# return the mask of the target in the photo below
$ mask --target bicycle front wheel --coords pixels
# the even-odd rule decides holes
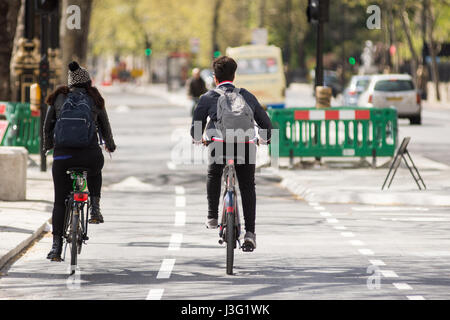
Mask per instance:
[[[226,213],[227,217],[226,232],[227,250],[226,259],[226,266],[228,276],[233,274],[234,254],[235,244],[236,240],[235,235],[235,220],[234,213]]]
[[[78,246],[79,238],[78,240],[79,234],[79,215],[73,214],[72,217],[71,239],[71,268],[70,273],[72,276],[75,272],[77,263],[78,248]]]

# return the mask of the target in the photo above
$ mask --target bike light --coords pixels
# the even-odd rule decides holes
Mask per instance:
[[[373,103],[373,95],[370,95],[368,101],[368,103]]]
[[[74,193],[74,201],[79,202],[84,202],[88,200],[88,194],[86,193]]]

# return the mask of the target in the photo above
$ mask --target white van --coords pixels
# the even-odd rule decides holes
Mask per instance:
[[[237,87],[241,87],[246,89],[256,96],[259,102],[265,107],[283,107],[285,103],[285,98],[286,82],[283,67],[281,49],[275,46],[253,45],[226,49],[226,55],[231,57],[237,62],[238,66],[236,74],[235,83]]]

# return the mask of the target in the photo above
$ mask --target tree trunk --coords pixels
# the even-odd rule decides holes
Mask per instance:
[[[13,0],[2,0],[0,3],[0,30],[3,30],[0,33],[0,100],[6,101],[10,100],[11,96],[10,67],[10,63],[12,55],[14,41],[21,1]]]
[[[62,65],[62,76],[61,83],[67,83],[68,64],[75,59],[81,66],[86,66],[88,49],[88,38],[91,14],[92,10],[93,0],[62,0],[61,37]],[[69,28],[67,24],[69,18],[69,24],[71,18],[76,19],[71,11],[68,15],[67,10],[68,6],[72,6],[74,5],[80,7],[80,22],[81,20],[80,28]]]
[[[222,0],[216,0],[214,4],[213,18],[212,35],[212,56],[214,56],[215,51],[219,49],[218,44],[218,39],[219,19],[220,9],[222,4]]]
[[[265,20],[266,4],[266,0],[260,0],[259,9],[259,28],[264,28],[265,26]]]
[[[434,19],[431,7],[430,0],[425,0],[425,7],[427,19],[427,27],[429,46],[429,52],[431,57],[432,65],[432,72],[433,80],[435,84],[435,88],[436,100],[440,101],[439,78],[439,73],[436,58],[437,53],[433,36],[434,24]]]
[[[417,54],[415,50],[413,45],[411,31],[410,22],[407,10],[406,9],[406,5],[404,0],[402,4],[400,19],[407,39],[407,40],[410,51],[412,55],[411,73],[415,83],[417,86],[417,67],[419,63],[418,55]]]

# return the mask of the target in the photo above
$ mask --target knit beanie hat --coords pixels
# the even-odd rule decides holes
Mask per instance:
[[[91,81],[89,73],[87,70],[79,66],[80,65],[76,62],[74,61],[69,64],[68,79],[68,83],[69,87],[71,87],[82,84],[85,84]]]

